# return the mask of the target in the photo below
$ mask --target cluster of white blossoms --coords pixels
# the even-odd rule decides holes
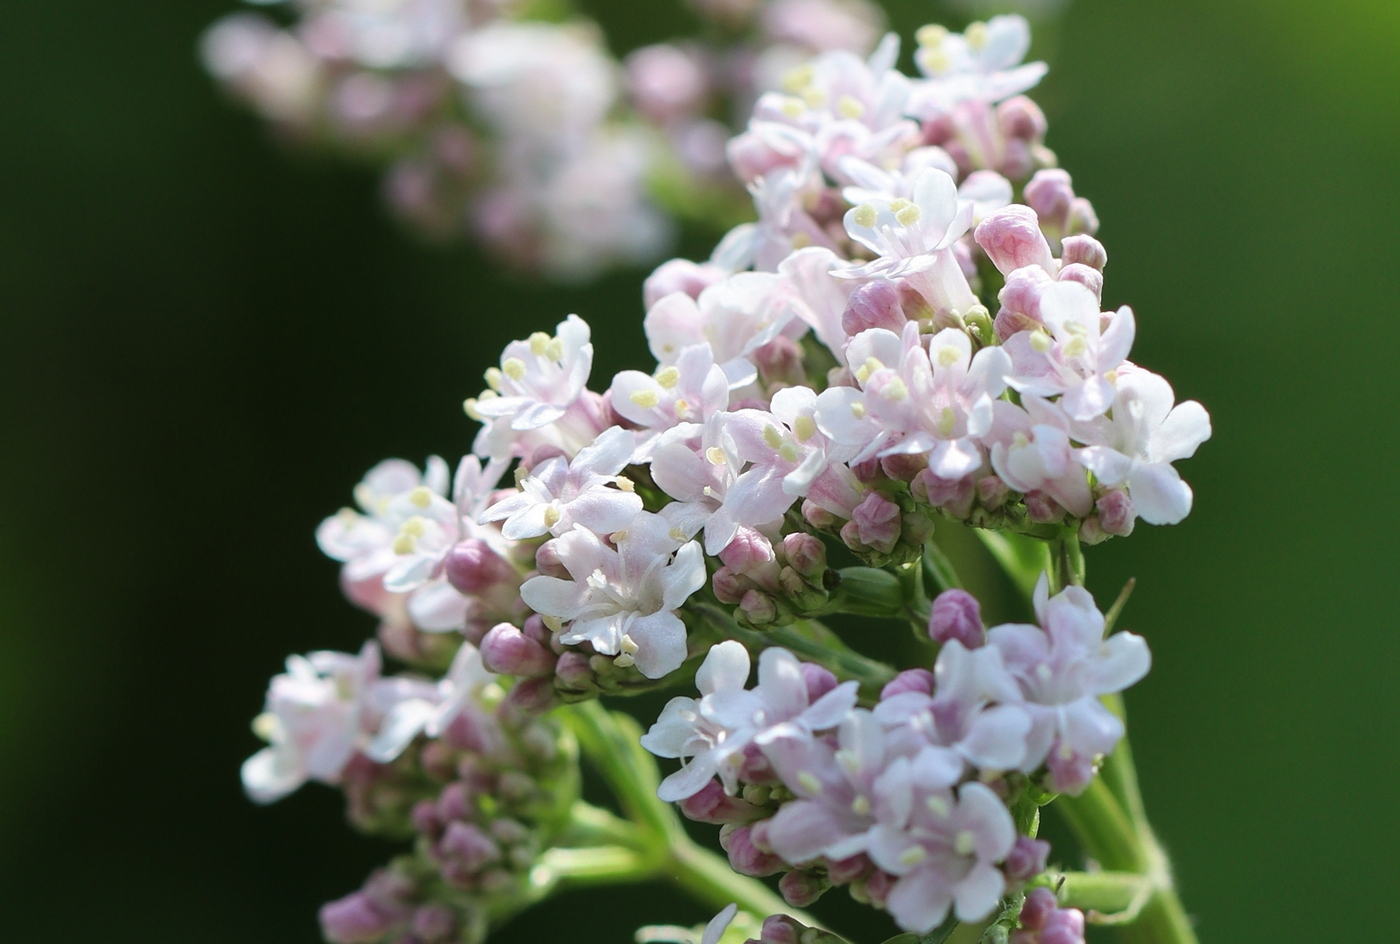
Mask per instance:
[[[1129,359],[1136,324],[1130,308],[1102,311],[1104,252],[1092,210],[1042,144],[1044,117],[1024,95],[1046,69],[1022,62],[1030,42],[1026,21],[1006,15],[953,34],[933,26],[919,31],[916,79],[894,71],[899,42],[888,35],[868,61],[840,50],[795,67],[727,150],[754,195],[758,221],[732,230],[708,262],[668,261],[646,281],[644,329],[657,366],[620,372],[602,392],[590,388],[594,349],[588,324],[576,316],[508,346],[464,409],[482,428],[452,477],[444,460],[380,463],[354,492],[359,508],[328,518],[317,533],[351,600],[380,618],[379,643],[422,675],[380,676],[379,649],[295,658],[274,682],[257,729],[271,744],[243,769],[252,796],[272,800],[306,780],[345,784],[361,822],[390,823],[420,838],[416,855],[322,915],[329,938],[340,943],[467,940],[528,896],[524,877],[561,829],[547,812],[570,807],[577,778],[550,765],[570,752],[545,721],[557,706],[695,679],[700,698],[674,697],[640,744],[682,765],[661,782],[659,796],[695,819],[724,825],[720,838],[737,873],[775,875],[788,902],[801,908],[837,884],[915,933],[1004,913],[1023,944],[1082,941],[1083,915],[1042,894],[1048,845],[1034,838],[1035,810],[1055,794],[1082,794],[1125,730],[1103,701],[1144,677],[1151,661],[1143,638],[1112,629],[1071,565],[1080,546],[1186,517],[1193,495],[1173,467],[1211,435],[1205,410]],[[1053,547],[1032,599],[1037,623],[983,627],[980,610],[930,540],[935,528],[969,526],[1024,547]],[[889,669],[852,652],[812,618],[834,612],[915,622],[939,648],[933,668]],[[469,891],[472,917],[442,915]],[[838,553],[864,566],[828,567]],[[929,600],[924,578],[944,588]]]
[[[621,63],[612,57],[596,24],[568,13],[568,3],[518,0],[247,0],[271,11],[234,13],[211,26],[201,45],[206,66],[231,94],[250,105],[290,138],[314,141],[386,166],[385,194],[393,209],[417,228],[440,237],[467,231],[514,264],[565,278],[583,278],[607,266],[654,261],[670,242],[672,226],[664,210],[683,211],[706,193],[725,208],[737,202],[728,196],[724,160],[727,112],[744,113],[785,68],[825,49],[868,50],[879,36],[881,12],[865,0],[763,0],[744,4],[696,2],[698,12],[718,26],[721,43],[694,41],[645,47]]]

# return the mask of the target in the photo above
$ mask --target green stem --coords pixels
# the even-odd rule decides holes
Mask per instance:
[[[930,540],[924,544],[924,570],[927,577],[941,591],[963,587],[951,561],[934,540]]]
[[[1146,877],[1134,872],[1112,871],[1063,873],[1050,875],[1059,885],[1057,896],[1059,904],[1105,915],[1131,914],[1136,917],[1152,888]]]

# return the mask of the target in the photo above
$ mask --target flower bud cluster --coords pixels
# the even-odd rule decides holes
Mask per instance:
[[[1052,597],[1043,579],[1034,598],[1039,625],[1010,624],[983,630],[975,602],[953,590],[936,601],[929,631],[944,642],[933,670],[909,669],[887,685],[872,710],[857,707],[855,686],[778,648],[763,650],[756,686],[748,689],[749,657],[743,646],[731,641],[714,646],[697,675],[701,698],[674,697],[641,743],[658,756],[683,759],[682,767],[663,781],[659,792],[694,820],[722,824],[721,841],[736,872],[758,877],[784,872],[779,887],[791,905],[805,907],[833,885],[846,885],[858,899],[886,908],[904,929],[925,934],[953,912],[960,921],[978,921],[990,914],[1005,894],[1044,871],[1048,845],[1017,833],[1009,803],[1024,795],[1027,782],[1047,791],[1076,793],[1086,788],[1098,760],[1116,747],[1123,725],[1098,699],[1130,686],[1148,672],[1150,657],[1142,637],[1122,632],[1104,639],[1104,618],[1084,589],[1072,586]]]
[[[607,266],[648,261],[670,240],[671,225],[649,191],[656,177],[681,173],[677,186],[721,195],[734,188],[725,173],[724,148],[731,131],[715,114],[747,112],[757,94],[773,86],[779,73],[815,53],[837,48],[866,53],[879,36],[881,11],[864,0],[766,0],[743,10],[706,9],[726,24],[727,41],[718,45],[695,41],[646,47],[617,63],[595,24],[575,16],[561,23],[540,19],[529,0],[287,0],[279,17],[249,12],[230,15],[210,27],[201,44],[206,67],[228,92],[264,116],[281,135],[341,150],[387,168],[383,186],[387,202],[406,222],[433,236],[451,236],[465,229],[514,264],[565,278],[585,277]]]

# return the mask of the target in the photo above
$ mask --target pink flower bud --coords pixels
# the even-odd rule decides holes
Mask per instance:
[[[852,292],[842,316],[842,329],[849,337],[874,328],[883,328],[899,334],[907,320],[901,305],[900,294],[894,285],[887,281],[880,280],[863,283]]]
[[[769,539],[759,532],[751,528],[741,527],[731,541],[719,554],[720,559],[730,570],[741,574],[775,560],[774,550]]]
[[[520,715],[537,716],[548,712],[558,705],[559,700],[552,673],[549,677],[520,679],[510,689],[503,704],[507,709]]]
[[[1024,883],[1044,871],[1051,848],[1048,842],[1024,836],[1018,836],[1011,850],[1007,855],[1003,868],[1008,880],[1014,883]]]
[[[1094,513],[1081,520],[1079,530],[1079,539],[1082,545],[1089,546],[1100,544],[1109,539],[1110,535],[1104,532],[1098,514]]]
[[[753,589],[753,582],[743,575],[736,573],[728,567],[723,566],[717,569],[712,579],[712,584],[715,595],[721,602],[730,605],[738,605],[746,593]]]
[[[785,536],[783,543],[784,556],[789,566],[803,577],[818,578],[824,573],[827,567],[827,557],[824,543],[816,536],[803,532],[796,532]]]
[[[1084,265],[1102,272],[1107,264],[1107,256],[1105,247],[1093,235],[1079,234],[1066,237],[1062,242],[1062,265],[1078,264]]]
[[[916,498],[957,518],[965,518],[970,514],[975,488],[974,480],[970,477],[956,480],[944,479],[937,476],[928,468],[917,475],[911,484],[911,492]]]
[[[766,918],[761,926],[759,944],[800,944],[801,934],[806,928],[787,915],[773,915]]]
[[[742,799],[727,795],[718,781],[712,779],[697,793],[683,800],[678,804],[682,813],[692,821],[715,824],[743,824],[750,823],[764,815],[765,811]]]
[[[726,274],[721,268],[710,263],[698,263],[683,259],[674,259],[660,265],[645,281],[643,290],[645,306],[650,309],[662,298],[675,292],[681,292],[696,299],[704,289],[723,280]]]
[[[1066,235],[1085,234],[1095,234],[1099,228],[1099,221],[1091,203],[1085,198],[1077,198],[1071,203],[1065,226]]]
[[[519,586],[520,576],[510,564],[493,551],[483,539],[469,538],[458,543],[449,551],[444,564],[444,568],[448,581],[460,592],[470,595],[481,594],[502,585]]]
[[[760,851],[755,845],[752,839],[753,826],[741,825],[728,832],[724,845],[731,867],[738,873],[755,877],[765,877],[781,871],[786,866],[781,858],[773,854]]]
[[[881,468],[885,475],[894,480],[906,482],[910,482],[922,471],[927,468],[927,456],[922,454],[893,454],[888,456],[880,457]]]
[[[1087,787],[1093,778],[1093,763],[1091,758],[1076,751],[1066,753],[1058,742],[1052,748],[1047,763],[1049,774],[1048,781],[1053,792],[1077,795]]]
[[[1084,285],[1092,291],[1099,300],[1102,296],[1103,280],[1103,273],[1099,270],[1083,264],[1074,263],[1063,267],[1058,276],[1058,281],[1073,281]]]
[[[415,912],[412,921],[413,934],[427,943],[443,941],[451,935],[455,925],[455,917],[452,910],[442,905],[429,905],[418,908]]]
[[[809,500],[804,500],[801,509],[802,518],[815,528],[824,529],[830,528],[835,525],[838,519],[833,513]]]
[[[1029,931],[1037,932],[1043,929],[1051,915],[1058,910],[1058,904],[1054,893],[1049,888],[1039,887],[1028,892],[1019,917],[1020,926]]]
[[[977,481],[976,488],[977,498],[983,507],[992,510],[996,510],[1002,507],[1008,499],[1010,490],[1000,478],[994,475],[989,475]]]
[[[866,879],[865,888],[865,893],[873,904],[883,907],[896,881],[895,876],[877,869]]]
[[[879,492],[873,491],[853,510],[853,519],[860,542],[882,553],[890,553],[898,542],[902,531],[901,523],[902,513],[898,505]]]
[[[1004,143],[1004,151],[1000,166],[1001,174],[1011,180],[1022,180],[1030,175],[1038,165],[1036,150],[1025,141],[1019,138],[1007,138]]]
[[[900,672],[882,688],[880,695],[882,700],[901,694],[912,692],[931,695],[934,687],[934,676],[928,669],[916,668]]]
[[[435,813],[439,822],[446,823],[466,818],[473,808],[472,793],[467,784],[461,781],[456,781],[445,786],[440,793],[436,802]]]
[[[1063,233],[1070,213],[1071,205],[1075,198],[1070,175],[1061,168],[1047,168],[1037,172],[1024,188],[1024,200],[1037,214],[1042,223],[1056,235]]]
[[[1029,520],[1036,523],[1056,523],[1064,519],[1065,509],[1051,496],[1047,493],[1039,491],[1034,491],[1025,495],[1025,506]]]
[[[628,91],[639,110],[654,121],[664,124],[697,110],[703,103],[708,84],[707,77],[700,63],[685,51],[671,44],[658,44],[639,49],[627,56],[625,63]]]
[[[581,692],[588,692],[596,690],[596,681],[587,654],[575,651],[562,653],[555,667],[555,677],[560,687],[566,691]]]
[[[812,872],[793,870],[784,874],[779,882],[779,891],[787,903],[798,908],[806,908],[818,900],[824,892],[830,888],[831,883],[824,877]]]
[[[1043,112],[1035,102],[1022,94],[1002,102],[996,109],[998,121],[1003,134],[1007,137],[1024,141],[1040,141],[1044,136],[1048,128],[1048,123]]]
[[[755,181],[777,168],[795,165],[801,156],[794,151],[775,147],[771,140],[751,130],[742,133],[731,139],[726,147],[726,155],[735,174],[742,181]]]
[[[524,678],[532,678],[552,675],[557,659],[554,654],[511,624],[502,622],[489,631],[483,639],[480,648],[483,665],[492,672]]]
[[[792,339],[784,335],[780,335],[772,341],[753,352],[753,360],[766,384],[799,385],[805,380],[802,351]]]
[[[1085,944],[1084,913],[1078,909],[1059,909],[1050,915],[1044,928],[1039,935],[1040,944]]]
[[[536,552],[535,559],[535,565],[540,574],[566,580],[571,576],[559,557],[556,545],[550,540],[540,545]]]
[[[872,865],[868,857],[862,853],[849,858],[828,862],[828,875],[834,885],[844,885],[856,880],[867,873],[871,869]]]
[[[415,832],[425,835],[435,839],[440,833],[442,827],[437,815],[437,803],[432,800],[422,800],[415,804],[410,815],[410,819]]]
[[[1103,531],[1107,534],[1117,536],[1127,536],[1132,533],[1136,517],[1135,508],[1127,492],[1121,489],[1114,489],[1106,492],[1097,499],[1096,506]]]
[[[321,906],[319,916],[323,937],[333,944],[376,944],[389,933],[402,918],[377,904],[361,891]]]
[[[980,605],[975,597],[961,589],[950,589],[938,594],[932,605],[928,631],[932,640],[941,644],[955,639],[968,649],[980,648],[985,642],[985,631],[981,617]]]
[[[799,667],[805,683],[809,704],[814,703],[820,698],[837,687],[839,681],[834,674],[823,666],[810,662],[802,662]]]
[[[473,824],[457,820],[449,824],[443,837],[438,844],[438,854],[444,857],[450,857],[470,871],[478,871],[482,866],[501,860],[501,850],[493,840]]]
[[[1010,205],[994,212],[976,227],[974,238],[1004,275],[1027,266],[1039,266],[1048,270],[1054,265],[1050,247],[1041,229],[1036,212],[1028,206]]]
[[[777,614],[775,601],[768,594],[756,589],[751,589],[746,592],[741,599],[739,605],[746,620],[753,625],[761,625],[769,623],[775,619]]]

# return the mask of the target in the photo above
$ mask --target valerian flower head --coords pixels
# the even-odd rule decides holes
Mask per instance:
[[[1048,762],[1052,790],[1077,793],[1088,784],[1094,759],[1111,752],[1123,734],[1122,722],[1100,702],[1099,696],[1122,691],[1145,676],[1152,660],[1144,639],[1126,631],[1104,638],[1105,620],[1087,590],[1072,585],[1051,598],[1044,574],[1035,590],[1035,611],[1040,625],[1006,624],[988,631],[988,649],[996,651],[1019,685],[1032,723],[1021,768],[1028,771]]]
[[[634,665],[647,678],[660,678],[679,668],[686,656],[686,627],[675,612],[705,582],[706,574],[701,545],[676,536],[674,527],[662,516],[640,512],[625,531],[613,534],[610,543],[580,525],[556,540],[557,557],[572,579],[541,575],[528,580],[521,587],[522,598],[536,612],[559,623],[559,641],[567,646],[588,642],[596,652],[613,657],[622,668]]]

